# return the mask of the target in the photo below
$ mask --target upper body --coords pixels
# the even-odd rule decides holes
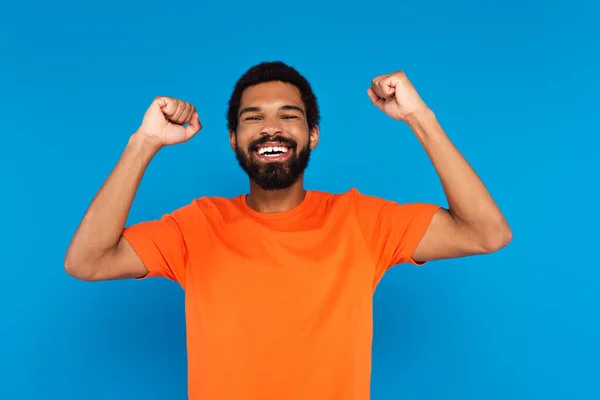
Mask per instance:
[[[202,197],[156,221],[144,222],[128,227],[123,234],[148,270],[147,276],[160,276],[176,281],[185,291],[190,399],[252,399],[256,398],[315,399],[367,399],[369,391],[372,327],[372,295],[379,280],[391,266],[402,263],[423,264],[411,257],[439,206],[427,204],[399,204],[362,194],[354,189],[340,195],[308,190],[302,203],[288,211],[269,213],[257,212],[248,206],[244,194],[232,199]]]
[[[310,85],[296,70],[281,63],[262,63],[248,70],[235,85],[227,114],[230,145],[240,165],[249,177],[250,192],[231,199],[203,196],[158,220],[124,226],[138,184],[150,160],[162,147],[187,141],[202,129],[194,106],[184,101],[158,96],[149,108],[138,131],[131,137],[126,151],[88,209],[68,249],[64,264],[68,273],[78,278],[92,281],[159,276],[178,282],[185,291],[190,399],[369,399],[372,294],[378,282],[391,266],[402,263],[422,265],[427,261],[489,253],[503,248],[512,238],[504,217],[478,177],[450,141],[402,71],[376,77],[367,92],[373,104],[390,117],[407,123],[422,145],[438,173],[449,207],[422,203],[402,204],[365,195],[353,189],[339,195],[304,189],[303,174],[320,138],[318,106]],[[401,185],[391,174],[390,185]]]

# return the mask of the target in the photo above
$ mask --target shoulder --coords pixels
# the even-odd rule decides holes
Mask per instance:
[[[196,222],[200,219],[213,219],[216,217],[233,213],[236,210],[240,200],[239,196],[231,198],[212,196],[204,196],[195,198],[180,207],[175,209],[164,216],[166,217],[175,219],[178,223]]]
[[[358,188],[353,187],[342,193],[330,194],[332,201],[341,205],[345,205],[357,208],[366,207],[381,207],[386,204],[395,202],[379,197],[361,192]]]
[[[203,196],[193,200],[190,205],[206,215],[216,215],[236,213],[240,211],[243,201],[243,195],[237,195],[232,197],[214,196]]]
[[[227,209],[234,208],[238,205],[241,200],[242,196],[238,195],[230,198],[226,197],[214,196],[205,196],[194,199],[189,205],[195,207],[198,209],[204,211],[209,211],[222,210]]]
[[[365,193],[356,188],[352,188],[343,193],[332,195],[333,199],[340,204],[348,207],[359,217],[387,217],[391,215],[402,216],[409,216],[413,214],[417,214],[424,213],[429,214],[434,213],[439,207],[438,205],[421,202],[408,202],[374,195]]]
[[[355,188],[351,188],[347,190],[342,192],[331,192],[313,189],[309,190],[313,198],[318,199],[322,201],[348,201],[364,195]]]
[[[332,197],[336,200],[349,201],[369,201],[369,200],[382,202],[386,202],[387,200],[381,197],[374,196],[361,191],[357,187],[353,187],[343,192],[335,193],[321,192]]]
[[[311,196],[315,203],[320,207],[328,209],[332,211],[343,212],[347,215],[364,215],[367,213],[378,213],[380,209],[391,202],[382,198],[363,193],[356,188],[353,187],[343,192],[334,193],[328,192],[311,190]]]

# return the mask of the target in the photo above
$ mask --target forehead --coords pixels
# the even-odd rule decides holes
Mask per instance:
[[[273,82],[267,82],[252,86],[243,91],[241,102],[241,108],[248,107],[265,107],[271,105],[279,105],[283,103],[300,107],[304,110],[304,107],[299,89],[295,86],[291,84],[277,81]]]

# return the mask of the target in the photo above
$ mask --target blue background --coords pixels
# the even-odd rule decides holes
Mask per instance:
[[[130,215],[130,222],[156,218],[202,195],[232,196],[247,190],[247,180],[229,149],[225,124],[226,103],[236,79],[250,66],[264,60],[282,60],[298,68],[312,83],[322,106],[321,142],[307,174],[308,188],[340,192],[355,186],[363,192],[395,200],[446,203],[436,173],[409,128],[388,118],[371,104],[365,92],[374,76],[403,68],[450,136],[475,168],[507,216],[514,234],[510,247],[492,255],[429,263],[424,269],[402,265],[388,272],[375,294],[372,399],[600,399],[599,297],[600,267],[594,248],[598,241],[598,190],[600,61],[597,1],[480,1],[276,2],[108,1],[89,3],[62,0],[55,2],[30,1],[5,3],[0,14],[0,93],[2,252],[0,351],[0,399],[181,399],[186,397],[186,366],[183,294],[179,286],[163,279],[86,283],[67,277],[62,268],[67,245],[90,201],[115,164],[153,97],[159,93],[192,101],[198,108],[205,129],[190,143],[165,149],[155,158],[145,176]]]

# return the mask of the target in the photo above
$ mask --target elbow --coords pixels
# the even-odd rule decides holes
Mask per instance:
[[[496,252],[500,250],[509,245],[512,240],[512,230],[506,224],[503,226],[495,229],[486,235],[484,235],[485,239],[483,245],[483,253],[491,253]]]
[[[64,269],[66,274],[76,279],[84,281],[91,282],[95,281],[94,276],[93,269],[89,268],[89,264],[82,262],[76,262],[71,259],[67,257],[64,262]]]

